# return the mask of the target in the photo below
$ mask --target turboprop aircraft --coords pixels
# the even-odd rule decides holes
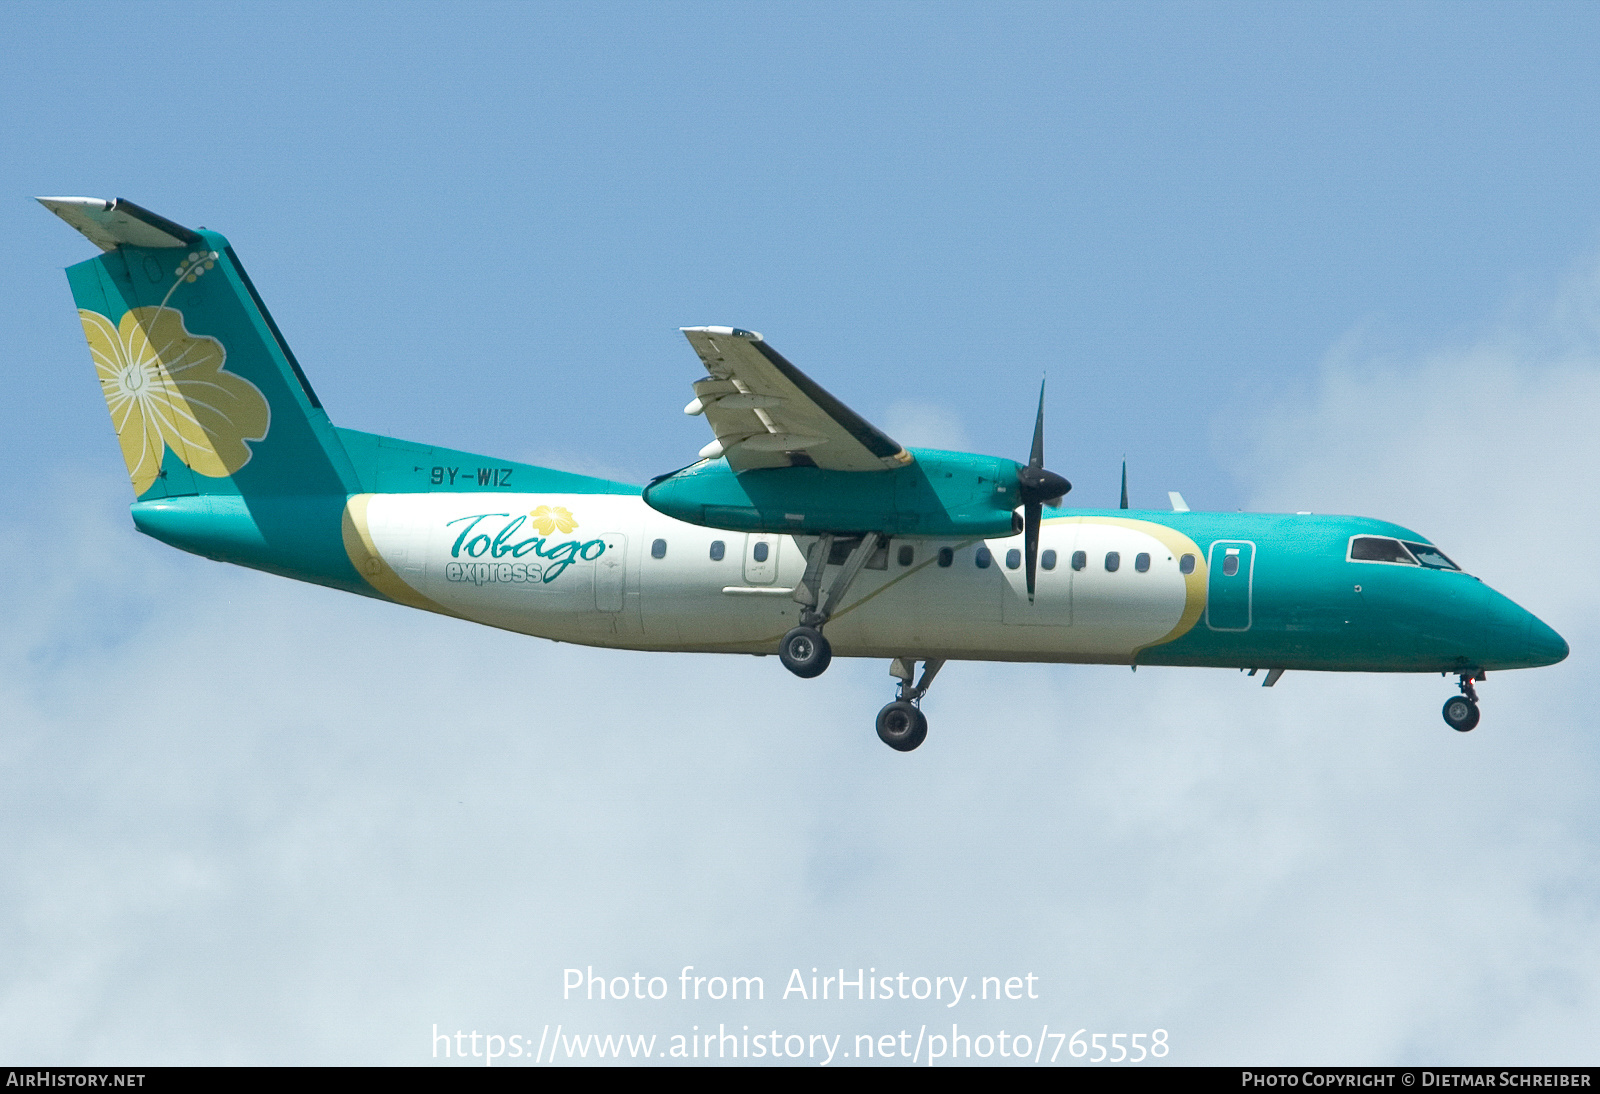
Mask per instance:
[[[694,462],[643,487],[335,427],[228,241],[217,232],[188,229],[122,199],[39,198],[104,252],[66,271],[136,496],[131,513],[137,530],[191,553],[521,633],[590,646],[777,656],[798,677],[820,676],[834,655],[888,659],[899,693],[877,716],[877,734],[895,750],[915,750],[928,731],[921,703],[940,668],[952,659],[1226,667],[1264,673],[1269,688],[1288,670],[1442,673],[1460,681],[1442,713],[1453,729],[1470,731],[1480,720],[1475,685],[1488,671],[1549,665],[1567,656],[1568,644],[1542,621],[1462,570],[1424,536],[1394,524],[1352,516],[1192,512],[1173,494],[1173,512],[1140,510],[1120,509],[1062,508],[1070,483],[1044,466],[1042,387],[1029,460],[903,447],[841,403],[752,331],[719,325],[682,328],[705,371],[685,412],[704,417],[715,436]]]

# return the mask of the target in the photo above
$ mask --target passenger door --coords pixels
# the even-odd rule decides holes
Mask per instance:
[[[1063,627],[1072,625],[1072,570],[1069,562],[1076,543],[1077,524],[1047,529],[1048,535],[1042,533],[1033,602],[1029,601],[1026,585],[1025,544],[1021,536],[989,541],[988,545],[1001,572],[1001,617],[1004,624]],[[1020,564],[1015,568],[1010,567],[1012,560]]]
[[[1210,547],[1208,588],[1206,614],[1208,628],[1213,630],[1239,632],[1250,630],[1252,623],[1252,608],[1254,545],[1251,541],[1216,541]]]
[[[625,587],[627,536],[620,533],[604,533],[599,538],[603,540],[605,549],[596,561],[594,567],[593,584],[596,610],[603,612],[619,612],[623,609]]]
[[[778,572],[780,545],[786,537],[771,533],[747,533],[743,569],[745,584],[751,586],[773,585]]]

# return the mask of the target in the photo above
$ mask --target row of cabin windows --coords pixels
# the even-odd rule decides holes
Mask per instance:
[[[988,548],[980,546],[975,553],[974,561],[978,569],[987,569],[992,565],[993,557]],[[1044,550],[1039,557],[1040,567],[1047,571],[1054,570],[1057,563],[1057,552],[1053,550]],[[1121,565],[1121,552],[1106,552],[1104,563],[1106,572],[1117,572]],[[1022,566],[1022,552],[1018,549],[1012,549],[1007,552],[1005,563],[1007,568],[1014,571]],[[1135,556],[1134,567],[1138,573],[1148,572],[1151,565],[1150,553],[1140,552]],[[1076,571],[1084,570],[1087,565],[1087,552],[1079,550],[1071,555],[1071,568]],[[1180,560],[1180,571],[1185,575],[1193,573],[1196,565],[1196,555],[1184,554]],[[952,566],[954,559],[954,550],[948,547],[939,549],[938,564],[942,567]]]
[[[915,559],[915,548],[908,544],[899,547],[897,561],[901,567],[909,567]],[[993,556],[987,547],[979,547],[975,554],[975,564],[980,570],[992,566]],[[1055,569],[1058,557],[1056,550],[1048,549],[1041,553],[1039,561],[1042,569],[1050,571]],[[752,557],[756,563],[764,563],[769,557],[769,544],[759,540],[752,548]],[[1121,552],[1111,551],[1104,556],[1104,567],[1107,572],[1117,572],[1121,565]],[[1005,563],[1008,569],[1015,570],[1022,566],[1022,552],[1018,548],[1007,551]],[[1134,568],[1139,573],[1149,572],[1152,557],[1145,551],[1135,555]],[[946,547],[939,549],[937,559],[939,567],[948,568],[954,563],[954,549]],[[712,561],[722,561],[726,554],[725,541],[715,540],[710,545],[709,554]],[[651,557],[657,559],[665,558],[667,546],[666,539],[658,538],[651,543]],[[1071,568],[1077,572],[1087,567],[1087,553],[1075,550],[1071,557]],[[1180,560],[1180,572],[1186,575],[1195,571],[1196,557],[1192,554],[1184,554]],[[1237,568],[1236,555],[1227,559]]]
[[[756,563],[765,563],[770,556],[770,544],[766,541],[758,541],[752,546],[751,555]],[[915,559],[915,548],[907,543],[898,549],[897,560],[901,567],[910,567]],[[709,556],[712,561],[722,561],[726,556],[726,541],[716,540],[709,545]],[[667,549],[667,542],[663,537],[652,540],[650,552],[652,558],[661,559],[665,557]]]
[[[1104,564],[1106,572],[1118,572],[1121,564],[1121,552],[1106,552]],[[1022,561],[1022,551],[1012,548],[1006,555],[1006,568],[1014,570],[1020,568]],[[1077,550],[1071,557],[1071,568],[1076,571],[1084,570],[1087,565],[1087,552]],[[1041,569],[1054,570],[1057,560],[1056,551],[1046,550],[1040,556]],[[1148,572],[1152,558],[1148,553],[1142,552],[1135,556],[1135,568],[1139,573]],[[990,563],[990,556],[987,548],[980,548],[976,561],[979,568],[987,568]]]

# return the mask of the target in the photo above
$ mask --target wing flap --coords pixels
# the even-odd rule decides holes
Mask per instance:
[[[856,414],[770,347],[758,333],[727,327],[695,327],[682,330],[711,376],[694,384],[696,398],[685,411],[704,414],[716,438],[700,452],[707,459],[725,455],[734,470],[801,465],[847,471],[880,471],[910,464],[912,458],[903,447]]]

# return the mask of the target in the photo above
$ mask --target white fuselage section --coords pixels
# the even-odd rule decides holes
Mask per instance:
[[[605,494],[535,495],[430,493],[369,495],[365,509],[366,532],[382,563],[430,608],[497,627],[561,641],[648,650],[771,653],[801,614],[792,592],[801,580],[814,538],[724,531],[683,523],[654,512],[638,496]],[[1173,530],[1139,520],[1059,516],[1043,523],[1035,599],[1029,603],[1020,555],[1024,539],[962,540],[912,537],[892,539],[856,578],[825,628],[837,656],[1127,662],[1144,646],[1170,639],[1191,625],[1204,584],[1181,572],[1180,558],[1200,550]],[[830,564],[821,581],[825,593],[841,568]]]

